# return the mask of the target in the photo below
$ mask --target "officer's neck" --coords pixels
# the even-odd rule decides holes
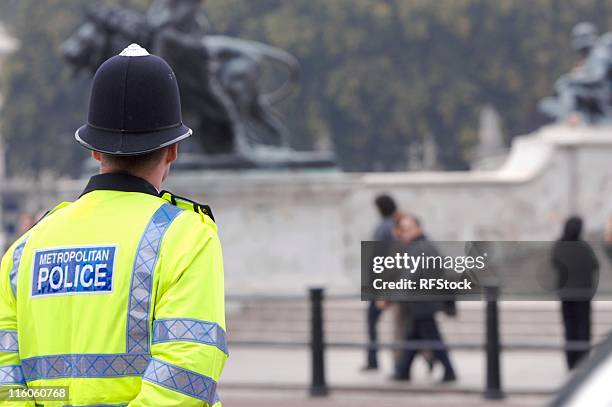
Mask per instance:
[[[161,191],[161,185],[168,175],[172,163],[176,160],[178,153],[178,148],[177,144],[175,144],[167,147],[163,158],[153,165],[143,169],[133,166],[129,169],[123,168],[119,166],[113,165],[112,161],[104,159],[101,153],[94,151],[91,156],[100,163],[100,174],[122,172],[145,180],[151,184],[157,191]]]
[[[161,185],[165,178],[167,174],[165,170],[156,169],[152,171],[144,172],[133,171],[128,172],[120,170],[110,168],[106,168],[102,165],[100,169],[100,174],[117,173],[122,173],[131,175],[143,179],[152,185],[159,192],[161,189]]]

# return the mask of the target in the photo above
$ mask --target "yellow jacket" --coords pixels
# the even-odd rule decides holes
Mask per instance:
[[[160,197],[152,186],[142,179],[122,174],[104,174],[92,177],[83,195],[73,203],[60,205],[11,246],[3,258],[0,269],[0,384],[4,386],[67,386],[68,396],[65,400],[47,401],[36,399],[36,405],[53,406],[121,405],[142,406],[220,406],[216,388],[227,357],[224,310],[224,290],[222,256],[216,227],[208,208],[165,194]],[[0,401],[1,405],[34,405],[26,403]]]

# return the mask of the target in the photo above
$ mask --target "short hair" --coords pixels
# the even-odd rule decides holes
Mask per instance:
[[[161,161],[167,149],[163,148],[148,153],[137,155],[112,155],[104,153],[101,153],[101,162],[115,171],[127,172],[128,173],[150,170]]]
[[[381,194],[375,198],[375,204],[381,216],[386,218],[394,215],[397,210],[397,206],[393,198],[386,194]]]

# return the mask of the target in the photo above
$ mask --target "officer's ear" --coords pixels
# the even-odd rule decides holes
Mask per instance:
[[[101,162],[101,153],[96,151],[91,151],[91,154],[92,158],[99,162]]]
[[[175,161],[176,161],[178,154],[178,143],[173,144],[167,147],[166,159],[166,163],[171,163]]]

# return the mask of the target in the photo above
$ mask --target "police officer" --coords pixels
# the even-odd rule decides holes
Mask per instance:
[[[182,122],[178,86],[173,72],[165,61],[133,43],[119,55],[109,59],[97,70],[92,87],[88,123],[77,130],[76,138],[100,163],[100,174],[92,177],[80,197],[74,202],[59,205],[12,245],[2,260],[0,271],[0,384],[5,385],[32,386],[67,386],[68,393],[62,402],[37,402],[44,405],[113,406],[218,406],[217,383],[227,357],[224,315],[224,288],[221,249],[216,227],[208,207],[159,191],[177,154],[177,143],[192,133]]]

